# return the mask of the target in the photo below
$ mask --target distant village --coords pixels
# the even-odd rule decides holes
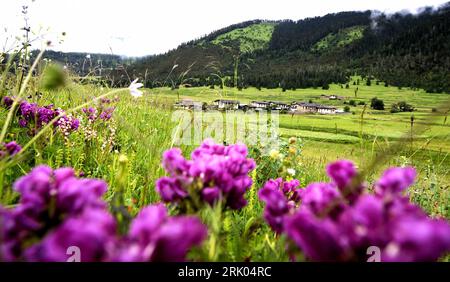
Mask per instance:
[[[287,103],[276,101],[252,101],[246,105],[237,100],[218,99],[209,104],[188,99],[184,99],[175,103],[174,107],[178,109],[184,109],[191,110],[195,108],[200,108],[203,110],[244,110],[242,111],[251,110],[277,110],[281,112],[295,114],[307,114],[311,113],[324,114],[338,114],[345,113],[344,110],[331,106],[308,102],[297,102]],[[321,95],[320,99],[337,100],[343,100],[346,98],[335,95]]]

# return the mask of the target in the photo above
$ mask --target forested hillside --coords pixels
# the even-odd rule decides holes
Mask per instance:
[[[350,76],[356,73],[379,80],[387,84],[402,87],[423,88],[430,92],[450,92],[450,5],[448,3],[437,10],[425,7],[421,13],[415,15],[402,13],[387,15],[370,11],[360,12],[344,12],[296,21],[289,20],[275,21],[254,20],[233,25],[213,32],[201,38],[182,44],[177,48],[164,54],[125,61],[118,56],[102,55],[92,55],[90,59],[86,59],[86,54],[65,55],[48,51],[47,56],[71,65],[77,72],[85,73],[89,70],[99,74],[99,69],[104,69],[103,75],[112,76],[115,85],[124,85],[129,82],[130,76],[141,78],[147,87],[157,87],[163,85],[177,87],[182,84],[188,86],[225,85],[243,88],[250,86],[271,88],[280,87],[287,89],[314,87],[327,88],[330,83],[346,84]],[[120,67],[123,63],[127,64],[126,68]]]

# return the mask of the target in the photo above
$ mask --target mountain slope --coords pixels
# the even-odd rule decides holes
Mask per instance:
[[[117,61],[116,57],[106,58],[113,71],[109,73],[116,86],[129,84],[129,76],[140,77],[148,88],[166,85],[176,87],[181,84],[195,86],[214,85],[218,86],[224,84],[231,86],[246,87],[251,86],[273,88],[278,87],[289,88],[326,87],[331,83],[347,83],[351,75],[357,73],[367,77],[374,77],[389,84],[404,87],[423,88],[431,92],[450,92],[450,4],[448,3],[437,10],[425,9],[418,15],[405,14],[381,15],[369,11],[363,12],[344,12],[296,21],[287,20],[275,21],[254,20],[232,25],[216,31],[199,39],[182,44],[177,48],[161,55],[144,57],[133,61]],[[127,74],[120,68],[113,68],[120,63],[128,63]],[[82,56],[78,59],[78,67],[84,60]]]
[[[258,50],[262,50],[267,49],[271,40],[272,36],[276,23],[268,22],[259,23],[253,24],[244,28],[238,28],[226,33],[222,34],[218,36],[210,43],[221,46],[236,46],[240,52],[245,53],[250,53]]]
[[[360,26],[359,25],[351,27],[340,30],[336,33],[331,33],[326,36],[322,39],[316,43],[314,45],[311,49],[314,52],[324,52],[332,50],[336,48],[341,48],[346,46],[362,38],[363,38],[366,26]]]

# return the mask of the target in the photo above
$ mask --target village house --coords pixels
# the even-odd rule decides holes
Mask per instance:
[[[212,103],[219,109],[226,110],[237,110],[239,107],[240,102],[236,100],[228,100],[218,99],[220,100],[216,100]]]
[[[174,105],[174,107],[178,109],[192,109],[194,106],[194,101],[189,99],[183,99],[185,100],[177,101]]]
[[[288,104],[281,102],[276,101],[274,102],[270,102],[271,104],[271,109],[274,110],[286,111],[290,109],[291,106]]]
[[[250,107],[258,109],[270,109],[270,102],[262,101],[252,101],[251,100]]]
[[[257,109],[276,110],[280,110],[280,111],[284,110],[288,110],[290,109],[290,105],[282,102],[274,101],[253,101],[250,103],[250,107],[253,108]]]
[[[336,110],[336,108],[331,106],[326,106],[322,105],[318,107],[317,110],[319,114],[335,114]]]
[[[298,113],[310,113],[329,114],[335,114],[336,110],[336,108],[331,106],[322,105],[314,103],[310,103],[302,102],[300,103],[293,103],[292,107],[291,108],[292,111]]]
[[[249,105],[247,104],[240,103],[238,107],[240,110],[247,111],[249,107]]]
[[[204,108],[206,104],[207,103],[195,101],[188,99],[184,99],[180,101],[179,101],[174,104],[174,107],[177,109],[193,110],[196,106],[198,109],[204,109]]]

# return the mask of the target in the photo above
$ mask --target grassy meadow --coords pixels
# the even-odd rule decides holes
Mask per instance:
[[[240,211],[216,214],[214,209],[207,209],[200,214],[203,221],[225,239],[221,242],[210,236],[203,248],[192,252],[193,259],[218,261],[288,261],[288,254],[283,251],[284,241],[275,236],[261,220],[263,205],[258,199],[257,191],[268,179],[286,175],[285,167],[293,167],[302,187],[311,182],[327,180],[324,167],[330,162],[339,159],[351,159],[363,170],[371,162],[378,164],[366,174],[370,183],[379,176],[381,171],[389,166],[413,164],[419,172],[418,181],[410,191],[411,199],[433,216],[449,217],[450,126],[446,121],[446,112],[440,112],[440,107],[449,101],[449,95],[427,93],[419,90],[401,89],[379,85],[365,86],[361,80],[356,98],[354,92],[355,87],[350,82],[350,89],[343,88],[339,85],[331,85],[330,90],[310,89],[288,90],[284,92],[280,89],[235,89],[185,88],[172,90],[168,88],[144,89],[144,95],[138,99],[131,97],[127,89],[109,89],[94,85],[83,85],[72,83],[58,90],[42,90],[37,79],[30,83],[28,99],[42,105],[54,104],[63,109],[72,109],[85,103],[89,106],[103,107],[99,97],[108,97],[107,106],[115,107],[112,119],[89,124],[80,108],[72,114],[80,120],[80,129],[65,137],[57,132],[48,132],[39,138],[12,163],[2,163],[0,181],[2,186],[1,201],[3,205],[14,207],[18,200],[18,194],[12,190],[13,182],[39,164],[46,164],[53,168],[64,167],[73,167],[76,172],[84,177],[104,179],[108,184],[109,189],[105,196],[107,202],[114,203],[115,196],[123,193],[123,203],[128,215],[135,216],[144,206],[161,201],[155,189],[155,182],[166,174],[161,164],[163,152],[174,147],[172,135],[178,123],[172,119],[173,103],[180,99],[190,99],[209,103],[218,98],[237,99],[244,103],[253,100],[273,100],[286,102],[311,100],[318,103],[343,107],[343,102],[320,99],[321,94],[335,94],[366,103],[366,109],[362,105],[351,107],[350,113],[335,115],[280,115],[280,135],[285,145],[290,137],[298,137],[294,155],[287,165],[285,160],[264,156],[258,153],[258,148],[249,148],[250,156],[259,164],[251,175],[254,183],[246,197],[250,203]],[[13,119],[5,140],[14,140],[23,145],[31,141],[29,130],[18,126],[18,119]],[[417,110],[412,113],[389,114],[390,104],[400,101],[411,103]],[[372,97],[383,99],[387,108],[383,111],[370,110],[369,104]],[[0,127],[4,126],[8,111],[3,106],[0,110]],[[197,144],[181,147],[184,156],[188,157]],[[284,145],[280,152],[290,158],[291,146]],[[411,136],[410,116],[414,114],[413,140],[401,136]],[[401,144],[395,152],[388,150],[395,144]],[[377,163],[378,157],[389,154],[388,158]],[[432,113],[432,107],[439,110]]]
[[[134,11],[124,14],[122,5],[117,4],[118,14],[109,12],[115,4],[79,9],[84,18],[73,18],[76,5],[57,5],[53,2],[39,11],[54,15],[64,6],[63,18],[54,18],[57,28],[75,27],[79,35],[73,29],[56,31],[41,26],[36,30],[27,4],[21,5],[20,36],[14,36],[7,27],[3,49],[0,53],[0,262],[363,262],[450,262],[450,104],[448,34],[450,2],[435,9],[418,9],[415,15],[403,12],[390,15],[373,11],[341,12],[295,20],[252,20],[228,26],[181,44],[175,49],[164,48],[197,17],[198,5],[187,5],[168,15],[158,12],[158,5],[130,4]],[[208,278],[215,267],[189,264],[163,276]],[[259,267],[245,265],[231,268],[228,277],[263,277]],[[222,8],[243,9],[234,5],[222,5],[221,9],[208,4],[212,8],[206,28],[219,27],[213,20],[221,15],[234,18]],[[253,108],[252,100],[269,102],[266,110]],[[300,113],[312,109],[334,114]],[[95,19],[100,25],[95,29],[86,19]],[[277,102],[298,106],[295,112]],[[279,112],[270,110],[275,104],[285,109]],[[184,25],[176,30],[167,27],[180,23]],[[92,53],[57,51],[77,49]],[[207,277],[197,274],[197,270],[206,271]],[[156,15],[165,18],[151,23]],[[225,110],[230,104],[236,110]]]
[[[350,113],[331,115],[307,114],[299,115],[281,114],[279,134],[286,139],[293,136],[301,138],[303,145],[302,157],[305,163],[311,162],[322,167],[327,163],[336,159],[345,158],[353,160],[361,166],[385,152],[386,148],[394,144],[402,143],[401,150],[395,152],[385,164],[381,165],[380,169],[390,165],[399,165],[407,163],[417,166],[424,174],[430,171],[438,175],[444,190],[448,190],[450,182],[450,125],[447,119],[448,111],[440,110],[448,105],[450,99],[447,94],[427,93],[423,90],[401,89],[390,86],[386,87],[382,82],[377,85],[373,82],[370,87],[359,77],[353,77],[348,89],[339,85],[330,85],[330,90],[314,89],[306,89],[288,90],[284,92],[280,89],[261,89],[251,88],[240,90],[235,89],[185,88],[171,90],[166,88],[150,89],[146,91],[147,95],[157,97],[169,103],[182,99],[188,99],[210,103],[217,99],[235,99],[243,103],[247,103],[253,100],[261,100],[280,101],[288,103],[295,101],[303,101],[335,106],[339,109],[343,109],[350,100],[356,101],[356,106],[350,106]],[[414,106],[414,112],[390,113],[391,104],[404,101]],[[382,99],[385,104],[385,110],[381,111],[370,109],[370,100],[375,97]],[[322,94],[329,95],[333,94],[344,97],[344,100],[321,99]],[[353,85],[357,80],[361,80],[359,85]],[[411,128],[411,117],[415,118]],[[357,105],[363,101],[365,105]],[[356,96],[354,91],[358,88]]]

